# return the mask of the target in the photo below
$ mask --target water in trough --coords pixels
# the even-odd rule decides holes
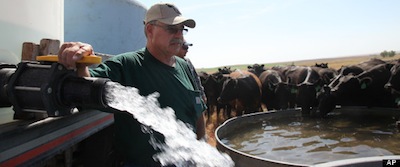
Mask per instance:
[[[227,146],[244,153],[265,159],[297,164],[310,165],[339,160],[366,157],[396,155],[400,155],[400,134],[395,124],[396,119],[385,116],[378,116],[334,114],[325,119],[315,118],[304,118],[300,116],[288,115],[290,116],[278,116],[264,117],[258,121],[248,122],[244,122],[232,132],[224,136],[221,140]]]
[[[126,111],[130,113],[141,123],[152,129],[161,133],[165,136],[165,144],[151,142],[153,146],[161,148],[162,152],[154,156],[162,165],[169,165],[173,164],[179,167],[201,166],[202,167],[230,167],[234,166],[234,163],[230,157],[225,153],[221,153],[215,148],[204,141],[198,140],[196,139],[196,135],[189,126],[176,118],[174,110],[170,108],[160,108],[157,99],[159,93],[153,93],[146,97],[139,95],[138,90],[132,87],[125,87],[113,82],[108,82],[106,89],[106,96],[110,107],[117,109],[121,111]]]

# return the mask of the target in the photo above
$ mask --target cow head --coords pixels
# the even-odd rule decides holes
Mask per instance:
[[[315,67],[328,68],[328,63],[319,63],[321,64],[315,63]]]
[[[330,94],[340,95],[348,93],[346,92],[351,92],[355,90],[359,90],[361,88],[359,84],[359,80],[353,75],[349,74],[350,75],[343,75],[337,78],[332,82],[330,83],[329,87],[331,88],[330,92],[332,93]]]
[[[343,66],[337,71],[339,71],[339,75],[349,75],[349,74],[353,75],[357,75],[363,72],[364,70],[358,66],[356,65],[351,65],[349,66]]]
[[[202,84],[206,81],[209,76],[209,74],[205,72],[201,71],[197,73],[199,74],[198,75],[200,79],[200,81]]]
[[[255,64],[251,66],[248,66],[248,71],[256,75],[257,76],[261,76],[259,75],[267,69],[264,68],[264,64],[258,65],[260,64]]]
[[[360,88],[359,80],[354,76],[350,74],[351,75],[341,75],[337,77],[327,86],[323,86],[323,87],[320,91],[317,96],[317,98],[319,102],[319,108],[321,115],[322,116],[334,109],[337,104],[341,104],[350,103],[354,101],[357,101],[360,96],[361,86]]]
[[[397,62],[391,69],[391,75],[388,82],[385,85],[385,89],[389,90],[393,95],[400,97],[400,62]]]
[[[318,94],[317,96],[318,102],[319,102],[318,107],[320,114],[321,117],[324,117],[336,107],[336,101],[335,96],[332,96],[331,93],[331,88],[328,86],[324,86]]]
[[[229,74],[233,72],[235,70],[231,70],[231,67],[224,67],[222,68],[218,68],[218,72],[222,74]]]
[[[204,86],[204,91],[206,95],[207,99],[207,103],[210,105],[215,105],[216,103],[216,101],[220,91],[218,88],[218,84],[216,80],[214,75],[210,75],[202,82],[203,88]]]
[[[276,85],[275,92],[276,99],[278,102],[276,109],[287,109],[288,107],[289,98],[290,94],[290,90],[288,84],[285,82],[281,82]]]
[[[391,69],[391,75],[388,81],[385,85],[384,87],[385,89],[386,90],[390,92],[394,99],[394,102],[397,107],[400,107],[400,61],[398,61]]]
[[[229,77],[224,81],[222,89],[222,91],[218,99],[218,102],[223,104],[227,104],[228,103],[232,100],[235,99],[237,90],[236,92],[236,90],[238,85],[238,79],[233,78]]]
[[[224,75],[219,73],[214,73],[216,74],[209,75],[202,83],[207,99],[208,106],[209,105],[216,105],[217,103],[217,99],[221,93],[223,84],[226,79],[226,75],[225,77]]]

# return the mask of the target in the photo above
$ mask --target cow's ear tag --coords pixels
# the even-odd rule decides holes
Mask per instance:
[[[296,94],[297,93],[297,89],[293,88],[292,87],[291,92],[292,94]]]
[[[367,87],[367,85],[364,81],[361,85],[361,89],[366,89]]]
[[[316,92],[319,92],[321,90],[321,86],[319,85],[318,84],[315,88]]]
[[[395,101],[395,102],[399,107],[400,105],[400,98],[396,98]]]
[[[273,88],[273,87],[272,83],[269,83],[268,85],[268,89],[271,91],[275,90]]]

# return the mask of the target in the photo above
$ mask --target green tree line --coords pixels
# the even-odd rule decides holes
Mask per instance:
[[[393,51],[386,51],[386,50],[380,53],[381,58],[382,57],[392,57],[396,55],[396,52],[392,50]]]

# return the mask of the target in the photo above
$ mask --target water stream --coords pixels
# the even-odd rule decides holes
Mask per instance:
[[[196,139],[196,135],[189,126],[176,118],[174,110],[171,108],[160,108],[157,99],[160,95],[158,93],[154,93],[147,96],[141,96],[136,88],[123,86],[117,83],[109,82],[106,88],[106,97],[109,102],[108,105],[113,108],[131,113],[139,122],[156,131],[162,133],[165,137],[165,144],[150,142],[154,147],[160,148],[163,151],[153,157],[163,165],[169,165],[173,164],[179,167],[189,167],[193,166],[210,167],[230,167],[234,166],[234,163],[228,155],[219,151],[204,141]]]

